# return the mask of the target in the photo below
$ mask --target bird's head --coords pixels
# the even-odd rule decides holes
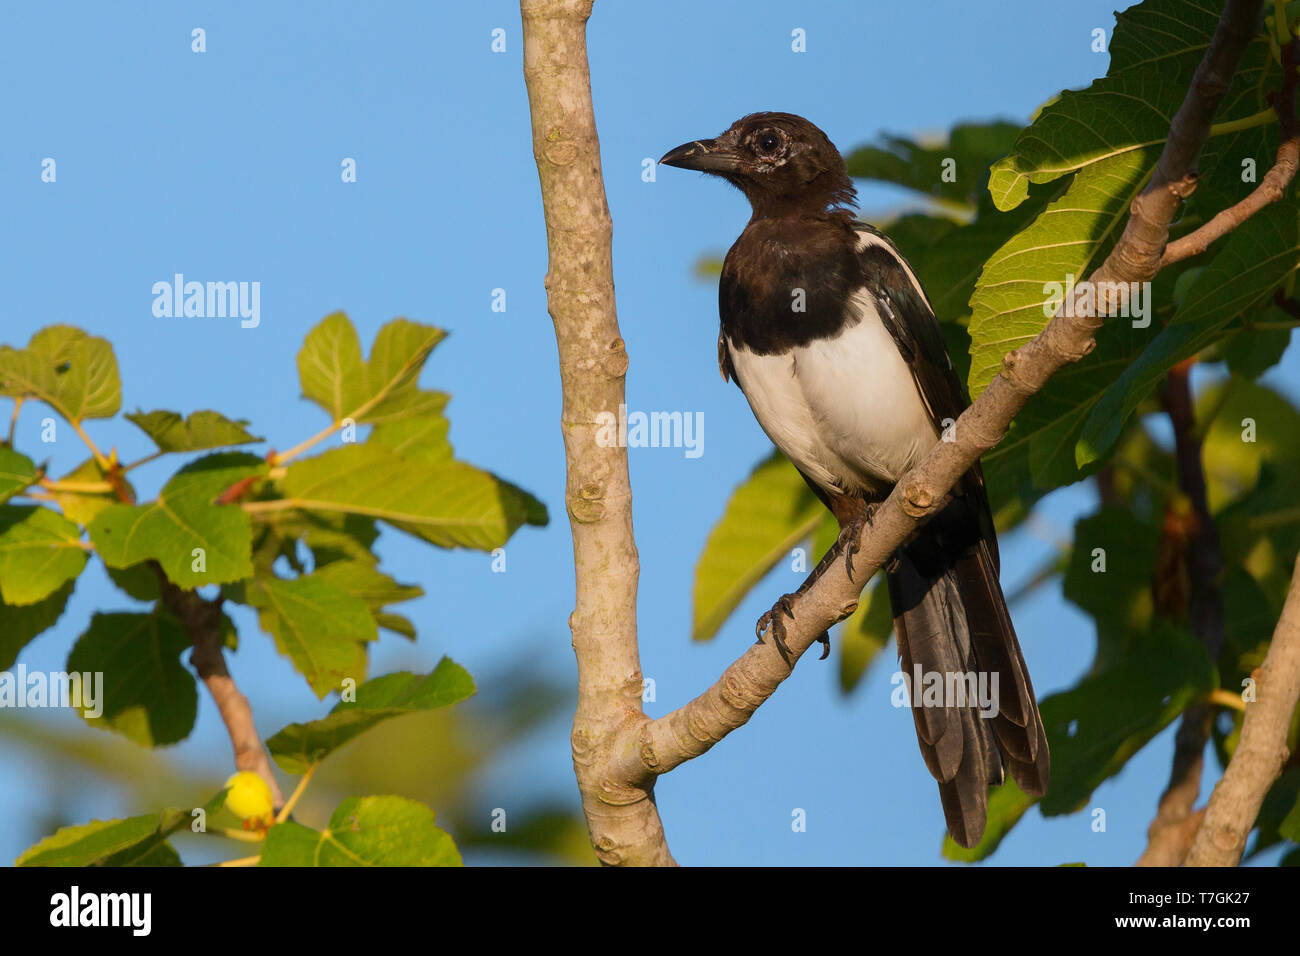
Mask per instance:
[[[804,118],[790,113],[766,112],[745,115],[717,138],[690,142],[671,150],[661,158],[660,163],[719,175],[743,191],[751,203],[756,218],[804,213],[816,214],[853,204],[856,194],[841,155],[822,130]]]

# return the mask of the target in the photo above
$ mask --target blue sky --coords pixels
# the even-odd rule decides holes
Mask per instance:
[[[389,572],[429,592],[409,609],[421,634],[417,647],[386,637],[372,655],[372,672],[429,667],[446,652],[485,682],[517,656],[537,652],[537,666],[571,687],[575,670],[566,623],[573,591],[554,341],[542,286],[547,256],[523,80],[518,5],[506,1],[376,3],[8,4],[0,15],[0,75],[7,91],[0,161],[0,341],[20,345],[43,324],[70,323],[112,340],[122,372],[124,408],[219,409],[285,449],[324,426],[324,414],[300,398],[294,358],[308,329],[331,311],[346,310],[367,344],[382,324],[399,314],[452,331],[432,357],[422,382],[451,392],[452,439],[459,455],[527,487],[551,505],[551,527],[522,530],[509,546],[507,574],[493,574],[485,554],[439,551],[389,531],[380,547]],[[1090,51],[1092,29],[1112,27],[1114,0],[967,2],[597,2],[589,31],[594,96],[614,237],[619,317],[632,362],[627,381],[630,408],[704,413],[704,455],[689,460],[680,449],[632,449],[634,516],[641,561],[640,633],[643,671],[657,682],[656,715],[695,697],[752,641],[753,619],[797,579],[779,569],[709,645],[688,641],[693,564],[729,492],[770,447],[737,390],[717,377],[715,284],[692,276],[697,257],[726,250],[749,216],[742,195],[700,175],[661,168],[656,182],[642,182],[642,161],[762,108],[804,113],[845,150],[883,133],[931,134],[964,119],[1027,118],[1043,100],[1105,72],[1107,56]],[[936,864],[943,827],[937,792],[918,754],[910,714],[889,706],[892,661],[883,660],[851,698],[837,693],[835,666],[808,659],[747,727],[659,783],[657,796],[674,854],[685,864]],[[1137,855],[1168,771],[1172,732],[1166,732],[1093,796],[1110,828],[1093,834],[1087,813],[1044,821],[1035,810],[998,851],[997,863],[1129,864]],[[1072,685],[1093,655],[1092,624],[1050,587],[1012,609],[1040,696]],[[244,644],[229,664],[266,732],[326,710],[246,614],[237,615]],[[491,771],[482,790],[483,812],[541,794],[576,805],[564,714]],[[180,272],[193,279],[260,281],[262,323],[153,317],[151,286]],[[1078,485],[1051,496],[1035,521],[1003,542],[1004,581],[1011,591],[1095,503],[1090,487]],[[82,578],[64,619],[23,653],[28,668],[58,669],[93,611],[130,607],[95,563]],[[198,727],[175,758],[224,776],[231,756],[213,705],[201,695]],[[50,802],[41,774],[0,776],[0,805],[20,819]],[[152,449],[131,424],[94,423],[93,434],[130,460]],[[67,797],[83,819],[141,810],[100,789]],[[44,449],[57,473],[85,457],[70,430]],[[0,860],[12,860],[37,834],[0,827]],[[891,209],[900,194],[882,187],[860,189],[864,213]],[[153,495],[174,466],[162,461],[136,473],[141,495]],[[38,445],[39,415],[25,414],[18,447]],[[40,182],[42,158],[57,160],[57,183]],[[190,52],[192,28],[206,29],[207,53]],[[357,160],[358,182],[339,181],[344,157]],[[806,30],[807,53],[790,51],[791,29]],[[793,808],[807,810],[808,832],[791,832]],[[25,759],[0,737],[0,764]],[[489,49],[495,27],[505,28],[506,53]],[[506,289],[506,312],[490,309],[495,288]],[[55,712],[44,719],[76,727],[78,717]]]

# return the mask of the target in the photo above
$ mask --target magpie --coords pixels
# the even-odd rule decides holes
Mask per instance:
[[[783,616],[794,619],[793,601],[842,556],[850,573],[859,533],[902,475],[926,454],[969,404],[928,299],[912,267],[886,235],[853,217],[856,193],[842,157],[822,130],[797,114],[766,112],[745,116],[716,138],[692,141],[667,152],[660,163],[717,175],[742,190],[752,206],[752,217],[725,258],[719,285],[720,328],[718,357],[722,378],[737,383],[764,431],[841,525],[838,540],[797,592],[782,597],[755,627],[761,641],[766,630],[785,656]],[[1043,795],[1049,781],[1049,752],[1032,685],[1000,585],[998,546],[981,469],[977,462],[962,478],[941,509],[898,549],[885,568],[901,666],[911,683],[912,713],[923,759],[938,784],[948,832],[963,848],[977,845],[985,830],[989,787],[1003,782],[1007,772],[1028,795]],[[982,675],[997,704],[987,708],[968,690]],[[923,692],[939,679],[944,693]]]

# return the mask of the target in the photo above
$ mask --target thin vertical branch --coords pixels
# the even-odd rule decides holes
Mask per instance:
[[[598,415],[615,412],[624,401],[628,358],[617,321],[612,270],[612,226],[603,183],[586,48],[586,26],[593,0],[522,0],[524,71],[530,106],[533,142],[547,230],[549,261],[546,288],[558,346],[563,394],[562,425],[567,465],[566,501],[573,537],[577,601],[570,623],[578,666],[578,701],[571,738],[574,765],[593,847],[602,863],[660,865],[673,863],[653,797],[653,774],[642,773],[620,779],[606,773],[615,748],[646,720],[641,707],[642,681],[637,642],[636,599],[639,565],[632,527],[631,494],[626,449],[598,444]]]

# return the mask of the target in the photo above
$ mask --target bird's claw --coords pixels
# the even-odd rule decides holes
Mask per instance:
[[[840,539],[843,549],[846,571],[851,580],[853,576],[853,558],[860,550],[860,539],[863,529],[871,525],[875,514],[879,507],[879,503],[872,503],[867,505],[862,513],[853,519],[841,531]]]
[[[786,639],[785,623],[782,619],[783,615],[794,621],[793,602],[797,594],[783,594],[770,610],[764,613],[756,623],[757,644],[764,644],[764,632],[770,630],[773,643],[787,665],[792,665],[792,659]],[[830,641],[828,631],[823,631],[815,641],[824,645],[819,660],[825,660],[830,654]]]
[[[791,657],[785,639],[785,625],[781,618],[782,614],[794,621],[793,602],[795,595],[787,593],[781,596],[769,611],[765,612],[756,623],[757,643],[764,643],[764,632],[769,629],[774,643],[787,665],[791,664]]]

